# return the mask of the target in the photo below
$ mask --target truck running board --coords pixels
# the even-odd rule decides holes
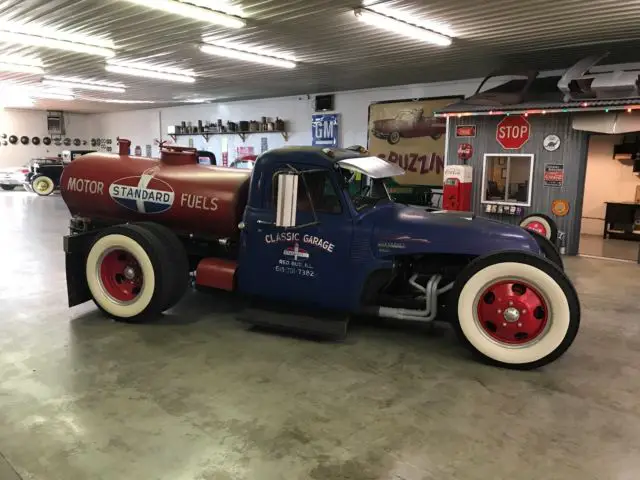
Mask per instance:
[[[237,319],[243,323],[258,327],[318,337],[323,339],[340,340],[345,338],[348,330],[349,317],[343,313],[320,313],[307,310],[297,310],[289,305],[282,306],[253,301],[251,307],[245,309],[237,315]]]

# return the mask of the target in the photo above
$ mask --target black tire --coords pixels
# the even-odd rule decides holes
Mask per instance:
[[[37,175],[32,178],[31,183],[31,188],[33,192],[40,196],[48,196],[52,194],[55,189],[55,182],[50,177],[43,175]],[[42,188],[38,188],[44,181],[48,187],[46,189]]]
[[[174,283],[172,279],[172,257],[169,255],[169,249],[164,244],[161,238],[149,229],[138,225],[128,224],[109,227],[97,235],[88,253],[86,260],[85,275],[94,302],[100,310],[108,316],[118,321],[137,323],[152,319],[164,311],[164,306],[171,292]],[[148,279],[143,281],[143,286],[136,299],[131,302],[120,302],[111,297],[101,276],[105,252],[115,249],[123,250],[133,255],[137,254],[136,259],[139,262],[143,277],[148,276]],[[144,282],[153,286],[145,291]]]
[[[528,224],[535,224],[534,222],[538,223],[543,225],[545,232],[537,232],[542,234],[555,245],[557,241],[558,234],[558,230],[557,225],[553,219],[547,215],[543,214],[535,213],[526,216],[522,219],[519,225],[523,228],[530,230],[532,229],[527,227]]]
[[[536,255],[511,251],[491,254],[478,258],[469,264],[459,275],[450,294],[451,306],[449,310],[451,322],[460,340],[476,357],[490,364],[510,369],[527,370],[538,368],[555,361],[571,346],[578,332],[580,321],[580,304],[575,288],[567,276],[555,265],[546,259]],[[504,319],[493,318],[489,321],[480,317],[480,308],[492,299],[485,292],[494,293],[491,289],[494,285],[508,283],[512,274],[516,284],[539,290],[543,299],[551,305],[543,304],[545,308],[528,312],[529,317],[519,317],[527,310],[518,310],[516,297],[496,298],[503,303],[508,299],[516,299],[509,310],[517,310],[517,317],[507,317],[507,311],[495,310],[498,314],[503,313]],[[538,312],[545,320],[536,337],[530,341],[525,338],[522,345],[510,345],[491,337],[489,326],[493,321],[505,327],[515,327],[514,322],[531,322],[539,317]],[[517,323],[518,329],[523,324]],[[495,308],[501,307],[496,303]],[[546,316],[552,313],[553,317]]]
[[[3,190],[7,191],[11,191],[15,189],[16,187],[16,185],[0,185],[0,188]]]
[[[161,240],[167,251],[167,255],[170,257],[172,266],[172,276],[171,274],[172,285],[169,293],[163,306],[163,312],[173,307],[183,298],[190,283],[190,275],[189,260],[184,245],[173,231],[163,225],[152,222],[140,222],[136,224],[152,232]]]
[[[387,138],[388,143],[392,145],[399,143],[401,136],[399,132],[395,131],[391,132]]]
[[[545,257],[557,266],[564,271],[564,266],[562,258],[560,253],[558,249],[555,244],[554,244],[544,236],[537,232],[533,230],[527,230],[533,237],[542,251]]]

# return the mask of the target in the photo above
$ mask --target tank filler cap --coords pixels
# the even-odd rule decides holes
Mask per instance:
[[[130,151],[131,141],[127,139],[117,137],[117,141],[119,146],[119,155],[129,155]]]
[[[162,145],[160,154],[161,152],[160,158],[163,163],[171,165],[180,165],[197,164],[197,149],[191,147],[171,146]]]

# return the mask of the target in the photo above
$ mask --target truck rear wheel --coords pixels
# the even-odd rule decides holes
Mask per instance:
[[[3,190],[7,191],[11,191],[15,189],[16,187],[16,185],[0,185],[0,188]]]
[[[556,360],[569,348],[577,334],[580,321],[580,307],[577,293],[567,276],[556,266],[542,257],[519,252],[505,252],[485,256],[475,260],[464,269],[456,280],[450,297],[454,303],[452,323],[463,343],[473,352],[483,359],[499,366],[516,369],[531,369],[540,367]]]
[[[189,285],[189,260],[185,248],[183,244],[173,231],[163,225],[152,222],[141,222],[136,224],[141,226],[151,231],[159,238],[166,249],[172,266],[172,272],[170,279],[172,284],[162,308],[163,312],[175,306],[184,296]]]
[[[162,243],[162,239],[150,230],[138,225],[120,225],[106,229],[98,235],[88,253],[85,270],[88,287],[97,306],[108,315],[117,320],[133,322],[145,320],[162,312],[173,285],[171,258],[168,254],[168,248]]]

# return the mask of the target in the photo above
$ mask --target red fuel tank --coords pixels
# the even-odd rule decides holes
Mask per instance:
[[[180,232],[221,237],[233,237],[239,233],[238,226],[248,198],[250,172],[245,170],[198,165],[196,149],[180,147],[161,147],[161,160],[128,155],[128,141],[119,139],[121,155],[94,153],[81,156],[65,167],[60,184],[62,196],[72,215],[111,221],[155,221]]]

